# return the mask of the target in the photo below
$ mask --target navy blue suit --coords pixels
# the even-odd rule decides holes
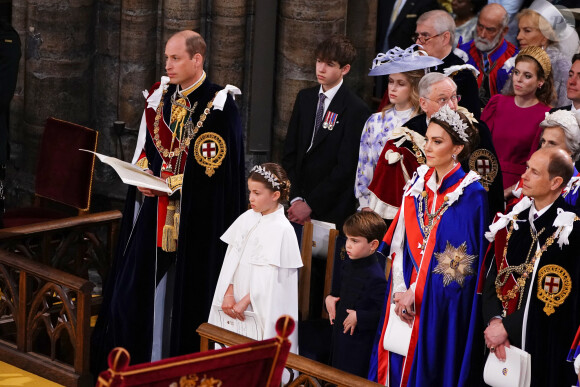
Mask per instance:
[[[334,282],[331,295],[340,298],[336,306],[336,316],[333,327],[332,344],[332,354],[331,363],[333,367],[367,378],[371,353],[378,324],[381,314],[387,286],[385,273],[378,260],[377,253],[368,257],[344,262],[341,275],[341,280]],[[343,321],[348,317],[347,309],[356,310],[357,324],[352,335],[348,332],[344,333]]]

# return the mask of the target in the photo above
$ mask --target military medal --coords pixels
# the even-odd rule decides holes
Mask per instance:
[[[332,130],[337,122],[336,119],[337,121],[338,114],[330,111],[327,111],[322,127],[325,129]]]

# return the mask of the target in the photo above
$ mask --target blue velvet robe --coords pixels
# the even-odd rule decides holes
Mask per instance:
[[[375,253],[367,257],[348,261],[343,264],[340,281],[334,281],[331,295],[340,298],[336,306],[336,316],[333,327],[332,342],[332,351],[331,366],[365,378],[368,373],[368,366],[378,322],[380,317],[383,301],[387,286],[384,269],[379,262],[380,253]],[[348,332],[344,333],[344,321],[348,316],[347,309],[356,310],[357,324],[352,335]]]
[[[388,320],[393,287],[393,269],[390,276],[383,317],[380,321],[369,372],[369,379],[385,385],[388,378],[391,386],[468,386],[474,380],[481,378],[482,360],[479,349],[483,331],[481,323],[480,298],[476,291],[480,268],[487,246],[484,233],[488,225],[487,193],[477,181],[466,186],[458,200],[451,204],[431,230],[422,261],[419,246],[424,237],[418,222],[418,202],[423,197],[410,195],[408,190],[403,202],[405,235],[403,256],[395,256],[394,259],[403,259],[403,273],[407,289],[416,279],[415,300],[416,315],[407,358],[383,349],[383,337]],[[443,275],[435,271],[437,267],[441,268],[443,258],[465,243],[466,251],[457,253],[461,257],[472,256],[470,261],[463,261],[466,275],[461,279],[456,270],[452,280],[445,285]],[[437,191],[436,208],[440,207],[445,197],[457,188],[466,176],[458,165],[446,175]],[[385,238],[387,245],[391,244],[401,211],[400,210]],[[426,185],[429,209],[435,195]],[[424,177],[414,177],[414,182],[420,179],[428,180],[434,170],[430,169]]]

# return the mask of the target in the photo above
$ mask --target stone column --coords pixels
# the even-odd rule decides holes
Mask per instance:
[[[157,31],[157,22],[158,4],[157,0],[122,0],[121,7],[119,61],[120,65],[118,87],[119,91],[118,108],[118,118],[127,123],[127,128],[137,130],[140,122],[145,103],[142,91],[151,87],[155,81],[156,67],[156,56],[158,44]]]
[[[246,34],[247,0],[214,0],[211,5],[210,18],[212,20],[211,29],[211,38],[210,51],[208,57],[208,73],[211,80],[215,83],[224,86],[227,84],[232,84],[242,89],[244,81],[244,63],[246,50],[249,49],[246,45]]]
[[[135,143],[131,137],[124,134],[120,136],[112,127],[114,121],[118,120],[120,61],[120,46],[121,3],[116,0],[99,0],[97,7],[97,17],[95,33],[94,85],[93,94],[94,102],[93,106],[94,122],[94,127],[99,130],[98,152],[118,158],[127,158],[127,154],[133,152],[124,146],[125,142]],[[94,172],[94,182],[92,190],[92,209],[98,208],[100,198],[106,198],[107,203],[112,199],[121,199],[125,197],[126,188],[112,168],[97,161]]]
[[[23,122],[24,104],[24,90],[25,68],[27,25],[26,27],[27,7],[27,0],[12,2],[12,24],[14,28],[18,33],[20,37],[22,54],[19,67],[17,84],[14,96],[11,103],[11,115],[10,119],[11,133],[11,153],[19,154],[20,148],[23,141],[23,131],[16,129],[21,127]],[[14,145],[19,144],[18,147]]]
[[[346,17],[348,0],[310,0],[281,0],[279,8],[279,20],[277,58],[274,133],[272,145],[272,158],[278,162],[281,158],[287,129],[296,95],[300,89],[316,85],[314,52],[317,45],[327,37],[333,34],[346,34]]]
[[[95,32],[95,41],[96,47],[95,54],[94,77],[96,81],[94,85],[94,117],[95,127],[102,132],[99,141],[100,152],[117,157],[115,149],[118,145],[118,140],[115,133],[112,133],[112,124],[117,118],[118,111],[117,106],[119,98],[119,79],[120,65],[119,61],[120,43],[121,4],[115,0],[100,0],[98,6],[98,17]]]
[[[160,61],[161,73],[164,74],[164,51],[167,40],[175,33],[181,30],[188,29],[198,31],[199,33],[201,25],[201,0],[164,0],[162,5],[163,9],[163,27],[160,45],[161,51]]]
[[[24,58],[26,62],[25,68],[24,113],[22,155],[18,156],[22,170],[19,174],[25,187],[31,187],[37,161],[37,153],[45,121],[50,116],[85,125],[91,125],[93,75],[92,66],[94,47],[93,37],[94,29],[94,0],[71,0],[64,2],[57,0],[27,0],[27,26]]]

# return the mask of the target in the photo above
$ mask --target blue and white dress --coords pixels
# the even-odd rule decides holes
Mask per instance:
[[[394,129],[403,125],[411,118],[413,112],[413,108],[402,111],[398,111],[393,107],[384,112],[380,112],[372,114],[365,124],[361,137],[355,185],[355,195],[359,202],[359,210],[365,207],[369,207],[371,193],[368,188],[372,180],[375,168],[384,146],[387,141],[389,133]]]

